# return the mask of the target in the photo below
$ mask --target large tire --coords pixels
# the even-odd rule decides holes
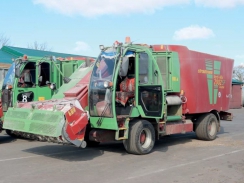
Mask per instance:
[[[133,154],[141,155],[150,153],[154,146],[155,142],[155,131],[153,126],[152,125],[152,124],[145,120],[141,120],[139,121],[131,122],[128,137],[128,139],[123,141],[124,146],[127,152]]]
[[[217,135],[218,127],[218,121],[215,115],[211,113],[209,113],[201,116],[197,119],[195,132],[196,132],[197,137],[202,140],[205,140],[210,141],[215,139]]]

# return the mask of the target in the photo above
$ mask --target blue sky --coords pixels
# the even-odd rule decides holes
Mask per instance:
[[[9,0],[7,1],[0,1],[0,33],[10,38],[11,46],[24,47],[28,47],[28,44],[33,44],[36,40],[39,44],[46,43],[48,48],[52,51],[84,55],[95,56],[99,55],[99,45],[102,44],[108,46],[117,40],[123,43],[126,36],[130,36],[132,41],[136,43],[157,44],[171,44],[186,45],[189,49],[232,58],[235,60],[235,65],[244,64],[244,0],[139,0],[69,0]]]

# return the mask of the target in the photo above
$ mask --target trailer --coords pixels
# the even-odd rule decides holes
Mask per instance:
[[[122,141],[127,152],[134,154],[146,154],[151,152],[157,139],[167,135],[191,132],[195,132],[198,139],[211,141],[215,139],[220,128],[220,120],[232,120],[232,114],[227,112],[229,108],[229,102],[231,95],[231,80],[234,60],[222,57],[190,50],[186,46],[172,45],[155,45],[133,44],[128,37],[124,44],[116,41],[111,47],[100,46],[101,51],[95,63],[91,73],[82,76],[76,85],[65,91],[63,99],[27,103],[8,110],[5,117],[4,128],[22,133],[31,138],[37,138],[59,143],[72,144],[83,148],[87,145],[93,145],[110,141]]]

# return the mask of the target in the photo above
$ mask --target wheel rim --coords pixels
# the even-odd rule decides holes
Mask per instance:
[[[210,136],[214,136],[216,132],[217,126],[216,127],[216,122],[214,121],[210,121],[209,125],[208,126],[208,131]]]
[[[152,141],[152,135],[149,129],[144,128],[141,132],[139,137],[140,143],[142,148],[146,148],[145,149],[149,147]]]

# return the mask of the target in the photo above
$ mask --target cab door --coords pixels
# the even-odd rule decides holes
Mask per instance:
[[[159,84],[158,79],[159,78],[155,78],[158,72],[157,69],[154,64],[153,61],[152,55],[149,54],[151,53],[143,52],[138,52],[136,58],[137,74],[138,94],[137,99],[139,106],[139,108],[143,111],[141,115],[144,117],[162,117],[162,106],[163,92],[162,85]]]

